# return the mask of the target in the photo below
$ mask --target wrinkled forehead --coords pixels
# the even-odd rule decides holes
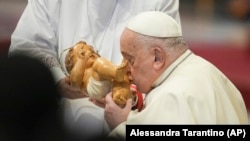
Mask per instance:
[[[139,40],[138,35],[137,33],[128,29],[125,29],[123,33],[121,39],[121,44],[120,48],[121,52],[125,58],[127,56],[134,57],[141,54],[142,52],[140,51],[144,48],[143,47]]]

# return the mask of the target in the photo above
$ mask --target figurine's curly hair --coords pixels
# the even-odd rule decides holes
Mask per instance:
[[[74,63],[73,58],[74,60],[73,51],[73,47],[71,47],[70,49],[69,47],[68,53],[67,53],[65,58],[68,58],[66,59],[65,60],[65,66],[68,73],[70,73],[73,67],[74,67]]]
[[[68,73],[70,74],[70,73],[74,66],[76,62],[76,58],[74,56],[74,52],[73,54],[74,48],[75,46],[68,48],[68,51],[65,58],[65,66]],[[83,41],[80,41],[75,45],[82,44],[82,46],[80,46],[80,50],[84,50],[84,45],[86,45],[90,48],[91,48],[91,54],[95,54],[97,56],[95,57],[100,57],[100,55],[95,51],[94,50],[93,46],[89,45],[88,46],[87,43]],[[85,56],[87,60],[89,57],[89,56]]]

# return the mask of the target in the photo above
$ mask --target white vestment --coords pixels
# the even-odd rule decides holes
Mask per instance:
[[[172,64],[165,71],[154,83],[154,87],[145,97],[144,109],[140,112],[136,111],[131,111],[126,122],[122,123],[113,130],[110,134],[110,136],[119,137],[125,137],[125,124],[136,124],[138,125],[143,124],[248,124],[248,117],[245,104],[241,94],[238,90],[226,76],[212,64],[200,57],[195,55],[189,50],[188,50]]]
[[[11,38],[11,44],[9,52],[10,56],[17,53],[22,53],[39,58],[45,62],[49,66],[55,77],[56,82],[65,77],[65,75],[60,67],[58,60],[59,56],[62,55],[59,61],[64,69],[64,60],[66,52],[62,53],[65,49],[72,47],[76,43],[81,40],[85,41],[94,47],[94,48],[101,56],[106,58],[116,64],[121,64],[122,56],[120,52],[120,36],[126,25],[128,20],[140,12],[144,11],[153,10],[162,11],[168,14],[180,22],[179,13],[179,0],[28,0],[28,4],[23,13]],[[106,128],[100,128],[100,125],[105,125],[103,117],[103,109],[96,106],[85,98],[75,100],[65,99],[65,104],[66,118],[70,126],[76,123],[79,124],[79,128],[85,128],[81,131],[90,130],[88,124],[95,123],[92,128],[96,127],[92,132],[102,132],[107,133]],[[83,116],[88,114],[91,116]],[[87,135],[91,135],[90,131]]]

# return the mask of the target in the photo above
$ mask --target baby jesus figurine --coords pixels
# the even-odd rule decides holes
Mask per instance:
[[[73,47],[69,49],[68,53],[66,55],[65,62],[66,68],[69,74],[70,80],[71,85],[75,87],[79,87],[83,92],[88,94],[88,96],[97,100],[104,98],[106,94],[112,91],[112,96],[115,103],[121,107],[124,107],[128,98],[133,98],[134,100],[135,96],[130,89],[131,84],[127,72],[127,66],[128,64],[126,60],[123,60],[119,66],[116,66],[108,60],[102,57],[94,51],[93,47],[87,44],[83,41],[80,41],[73,46]]]

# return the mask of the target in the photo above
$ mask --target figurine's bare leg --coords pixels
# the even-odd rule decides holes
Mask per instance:
[[[123,61],[121,65],[117,67],[113,63],[106,59],[99,57],[95,62],[93,66],[93,71],[96,73],[93,73],[93,77],[97,80],[114,80],[119,81],[117,82],[123,81],[125,73],[126,73],[127,63],[126,61]]]

